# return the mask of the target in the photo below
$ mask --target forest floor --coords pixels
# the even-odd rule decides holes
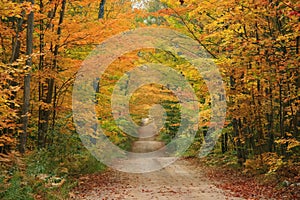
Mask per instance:
[[[189,200],[193,199],[198,200],[231,200],[246,199],[250,200],[279,199],[298,199],[299,192],[297,188],[283,188],[279,189],[274,185],[270,184],[264,185],[260,184],[258,180],[250,176],[246,176],[239,171],[223,166],[215,166],[209,167],[205,162],[205,160],[180,158],[170,165],[159,170],[146,173],[128,173],[110,169],[102,173],[83,176],[78,179],[78,185],[70,194],[71,199],[82,199],[89,200],[106,199],[145,200],[150,200],[157,199],[161,200],[168,199]],[[155,151],[161,147],[161,142],[157,141],[155,135],[151,135],[155,132],[154,127],[148,126],[140,129],[140,139],[133,143],[132,150],[139,153]],[[150,168],[158,164],[164,167],[167,160],[173,158],[162,155],[157,155],[159,156],[142,159],[129,159],[130,165]]]
[[[203,171],[196,163],[191,160],[179,159],[174,163],[158,171],[147,173],[143,173],[137,174],[121,172],[111,169],[101,174],[90,175],[79,178],[79,185],[72,193],[72,199],[84,199],[88,200],[105,199],[122,199],[129,200],[134,199],[138,200],[143,199],[147,200],[158,199],[174,199],[187,200],[191,199],[202,200],[200,199],[206,200],[243,199],[231,196],[236,196],[229,191],[227,191],[217,188],[206,176]]]
[[[83,176],[78,179],[78,186],[70,193],[71,199],[98,200],[98,199],[117,200],[138,200],[167,199],[188,200],[193,199],[202,200],[236,200],[240,199],[255,200],[293,200],[300,199],[300,191],[299,186],[278,188],[273,184],[263,184],[254,177],[245,176],[239,171],[227,168],[215,167],[209,167],[204,164],[199,163],[199,159],[187,159],[181,158],[172,164],[158,171],[138,174],[121,172],[116,170],[110,169],[102,173]]]
[[[205,200],[232,199],[238,199],[240,198],[229,197],[227,193],[223,190],[218,188],[213,184],[209,180],[204,174],[202,170],[196,163],[190,160],[180,159],[168,166],[157,171],[144,173],[126,173],[111,169],[101,174],[90,175],[79,178],[79,185],[72,194],[72,199],[84,199],[88,200],[105,199],[133,199],[139,200],[168,199],[189,199]],[[132,149],[133,152],[142,153],[151,152],[161,148],[162,146],[162,142],[156,141],[155,132],[156,132],[155,127],[150,125],[143,127],[139,130],[140,137],[139,141],[133,142]],[[159,165],[164,166],[167,161],[174,158],[161,155],[158,156],[142,159],[133,158],[128,160],[132,166],[146,167],[150,169]]]

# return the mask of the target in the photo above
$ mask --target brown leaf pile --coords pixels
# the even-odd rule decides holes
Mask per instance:
[[[293,184],[289,186],[283,187],[285,186],[279,186],[277,182],[271,182],[263,183],[253,176],[249,176],[239,171],[233,169],[217,167],[204,167],[208,178],[214,182],[216,186],[224,190],[228,191],[232,196],[245,198],[249,200],[273,199],[276,200],[293,200],[300,199],[300,185]]]

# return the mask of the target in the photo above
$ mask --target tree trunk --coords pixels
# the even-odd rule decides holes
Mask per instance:
[[[101,0],[99,7],[98,15],[98,19],[103,19],[104,15],[104,8],[106,1],[107,0]]]
[[[31,77],[30,73],[30,69],[27,70],[29,70],[25,76],[24,79],[24,86],[23,103],[21,120],[22,126],[22,132],[20,138],[20,149],[19,149],[21,153],[25,153],[27,137],[28,118],[30,103],[30,81]],[[29,67],[33,66],[32,65],[32,60],[31,55],[33,51],[33,44],[34,14],[32,10],[28,16],[27,23],[26,48],[26,54],[28,57],[26,61],[26,65]],[[30,0],[27,2],[31,2],[32,6],[34,4],[34,0]]]
[[[221,142],[221,146],[222,152],[223,154],[228,151],[228,133],[226,132],[222,135],[221,140],[222,138]]]
[[[51,112],[48,107],[47,109],[41,108],[39,112],[40,117],[39,115],[38,134],[38,148],[44,148],[46,145],[47,135],[49,128],[49,123]],[[44,98],[44,93],[43,91],[41,97],[43,102],[43,103],[48,104],[50,105],[53,99],[53,95],[55,88],[55,79],[50,77],[47,81],[47,93],[45,97]],[[61,4],[60,16],[59,19],[58,28],[56,33],[58,38],[57,41],[58,42],[60,41],[61,33],[61,25],[63,22],[65,12],[66,4],[66,0],[63,0]],[[57,59],[59,47],[59,43],[54,46],[53,52],[54,58],[52,68],[53,71],[55,71],[57,67]],[[55,119],[55,114],[54,112],[56,104],[53,101],[53,113]],[[54,126],[55,125],[52,117],[52,126]],[[53,15],[48,15],[51,16]]]
[[[232,121],[232,123],[234,131],[234,136],[236,139],[235,145],[237,154],[238,162],[238,164],[242,166],[242,165],[244,162],[245,161],[244,156],[242,150],[242,145],[241,141],[240,136],[238,125],[238,121],[234,118]]]

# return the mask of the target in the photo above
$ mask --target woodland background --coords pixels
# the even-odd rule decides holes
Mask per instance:
[[[298,0],[244,0],[240,1],[232,0],[196,0],[182,1],[168,0],[143,2],[142,6],[133,6],[133,2],[121,0],[38,0],[34,1],[2,0],[0,4],[0,81],[0,199],[65,199],[76,184],[76,176],[105,170],[105,166],[92,157],[82,145],[72,122],[72,84],[81,63],[96,46],[109,37],[124,31],[140,27],[162,27],[176,30],[191,37],[206,49],[218,65],[226,84],[227,118],[222,134],[213,152],[204,160],[207,165],[226,166],[254,177],[259,177],[266,183],[272,183],[274,187],[295,187],[300,185],[300,138],[299,129],[300,125],[299,94],[300,79],[299,75],[300,27],[300,5]],[[152,49],[148,49],[129,53],[120,57],[111,64],[101,79],[97,97],[99,101],[97,108],[99,122],[107,135],[114,143],[125,149],[130,149],[130,145],[134,138],[127,136],[116,125],[111,114],[110,99],[114,85],[125,72],[140,64],[148,62],[165,64],[181,72],[191,84],[200,102],[200,128],[192,145],[184,156],[195,157],[204,139],[209,123],[211,105],[208,91],[204,81],[186,60],[171,52]],[[131,115],[137,124],[143,117],[147,117],[148,111],[153,103],[160,103],[167,111],[167,120],[159,139],[166,142],[170,141],[178,129],[180,116],[177,100],[169,89],[160,85],[152,84],[139,89],[131,98]]]

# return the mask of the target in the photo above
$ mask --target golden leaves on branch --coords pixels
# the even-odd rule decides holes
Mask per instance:
[[[11,145],[15,144],[16,141],[14,141],[16,140],[6,135],[2,135],[1,137],[0,135],[0,146]]]

